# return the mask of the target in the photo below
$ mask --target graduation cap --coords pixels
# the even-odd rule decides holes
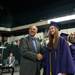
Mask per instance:
[[[59,24],[57,22],[51,21],[50,24],[50,26],[54,26],[58,28],[59,30]]]
[[[63,37],[66,41],[68,37],[68,34],[64,33],[61,33],[60,36]]]

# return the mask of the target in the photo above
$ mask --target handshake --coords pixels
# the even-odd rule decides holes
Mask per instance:
[[[43,59],[43,55],[40,53],[39,52],[36,56],[37,60],[42,60]]]

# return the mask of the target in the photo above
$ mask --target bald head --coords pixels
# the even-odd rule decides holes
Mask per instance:
[[[35,36],[38,30],[38,28],[34,25],[33,25],[29,27],[29,33],[33,38]]]

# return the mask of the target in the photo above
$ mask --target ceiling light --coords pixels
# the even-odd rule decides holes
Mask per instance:
[[[66,21],[73,20],[75,19],[75,14],[71,15],[69,15],[61,17],[50,19],[48,21],[48,25],[51,21],[60,22]]]

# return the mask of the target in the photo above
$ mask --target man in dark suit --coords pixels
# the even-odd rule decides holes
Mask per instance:
[[[43,57],[41,53],[39,52],[42,52],[42,48],[41,47],[40,42],[35,36],[38,30],[38,28],[37,27],[33,25],[34,26],[30,26],[29,31],[29,35],[26,37],[21,39],[20,41],[20,45],[19,45],[21,53],[20,51],[21,55],[20,69],[20,75],[40,75],[40,67],[41,61]]]

